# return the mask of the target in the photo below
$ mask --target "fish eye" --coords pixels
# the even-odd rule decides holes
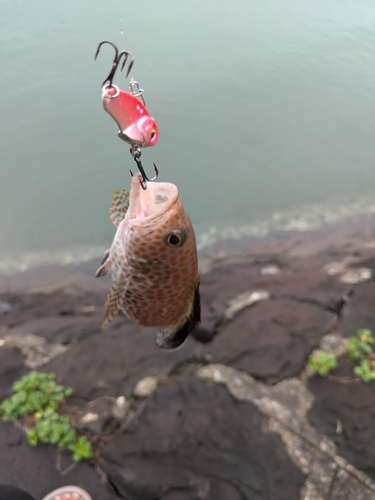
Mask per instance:
[[[175,230],[170,233],[169,233],[164,237],[164,241],[168,246],[173,247],[177,247],[181,246],[184,242],[186,238],[186,235],[183,231],[179,230]]]
[[[156,130],[154,129],[152,129],[151,134],[151,140],[154,139],[154,138],[156,134]]]

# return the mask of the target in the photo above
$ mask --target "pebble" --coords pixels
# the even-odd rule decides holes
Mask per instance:
[[[112,416],[118,420],[120,420],[124,418],[130,407],[130,403],[129,402],[126,398],[125,396],[119,396],[114,403],[111,409],[111,412]]]
[[[224,313],[224,318],[227,320],[231,320],[239,312],[243,309],[255,303],[263,300],[267,300],[270,298],[270,294],[265,290],[259,290],[257,291],[251,291],[240,294],[229,302],[229,306]]]
[[[260,274],[265,275],[273,275],[278,274],[280,273],[280,269],[278,266],[274,265],[269,265],[264,267],[260,270]]]
[[[358,284],[363,283],[372,279],[373,275],[373,273],[371,269],[367,268],[357,268],[355,269],[351,269],[342,275],[340,280],[342,283],[349,284]]]
[[[133,391],[134,396],[138,398],[145,398],[153,394],[157,388],[158,382],[158,381],[157,377],[147,376],[139,381],[136,385]]]
[[[0,316],[7,314],[17,307],[13,305],[8,302],[2,301],[0,299]]]
[[[97,413],[89,412],[88,413],[84,415],[81,419],[81,422],[84,423],[88,423],[93,422],[97,420],[98,420],[99,416]]]

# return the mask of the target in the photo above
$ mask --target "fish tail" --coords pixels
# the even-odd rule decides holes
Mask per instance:
[[[156,339],[156,343],[160,348],[167,349],[173,349],[179,347],[186,339],[188,335],[200,322],[200,303],[199,282],[199,278],[194,290],[187,310],[180,321],[176,324],[165,327],[159,329]]]

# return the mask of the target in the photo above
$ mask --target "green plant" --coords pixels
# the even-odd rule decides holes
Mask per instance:
[[[351,359],[357,360],[361,360],[367,355],[372,354],[373,350],[371,346],[374,344],[375,340],[373,336],[372,331],[367,329],[358,329],[356,337],[351,337],[348,341],[346,347],[346,351],[348,355]]]
[[[309,365],[313,371],[317,372],[320,376],[326,376],[331,370],[337,366],[337,359],[335,355],[331,353],[323,351],[317,351],[315,354],[310,355],[308,361]]]
[[[73,389],[69,387],[64,387],[55,383],[55,374],[49,374],[32,371],[21,379],[13,384],[14,395],[9,398],[4,400],[0,405],[0,414],[2,419],[10,421],[15,420],[23,416],[33,414],[36,412],[49,408],[56,410],[63,399],[73,393]]]
[[[356,336],[349,338],[346,345],[346,354],[352,359],[359,362],[359,365],[355,366],[353,370],[354,374],[360,378],[363,382],[368,383],[375,379],[375,362],[373,348],[372,346],[375,344],[375,339],[372,331],[368,329],[359,329]],[[317,351],[315,355],[310,355],[308,361],[311,368],[322,376],[326,376],[331,370],[337,366],[337,360],[335,355],[324,351]]]
[[[375,364],[374,362],[367,359],[362,359],[359,366],[354,367],[354,372],[357,376],[361,378],[363,382],[368,383],[375,379]]]
[[[57,411],[62,401],[73,393],[73,389],[56,384],[55,379],[55,374],[49,374],[33,371],[13,384],[14,394],[9,398],[2,401],[0,405],[0,416],[3,420],[12,421],[28,416],[33,425],[28,428],[26,433],[28,441],[32,446],[36,446],[39,442],[47,444],[55,444],[61,448],[67,449],[72,452],[73,460],[78,461],[92,457],[91,444],[85,436],[77,437],[76,431],[71,427],[68,416],[60,415]]]

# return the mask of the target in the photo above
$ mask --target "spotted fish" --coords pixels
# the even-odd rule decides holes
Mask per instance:
[[[123,189],[115,192],[110,209],[110,217],[117,229],[111,248],[107,251],[102,264],[96,273],[97,277],[112,273],[113,283],[104,306],[103,325],[109,323],[120,310],[135,323],[148,327],[155,326],[159,327],[156,340],[157,345],[166,349],[176,348],[183,343],[189,333],[200,321],[200,303],[198,267],[195,234],[189,217],[184,210],[176,186],[170,183],[148,182],[145,191],[141,185],[141,175],[137,174],[132,177],[130,193]]]

